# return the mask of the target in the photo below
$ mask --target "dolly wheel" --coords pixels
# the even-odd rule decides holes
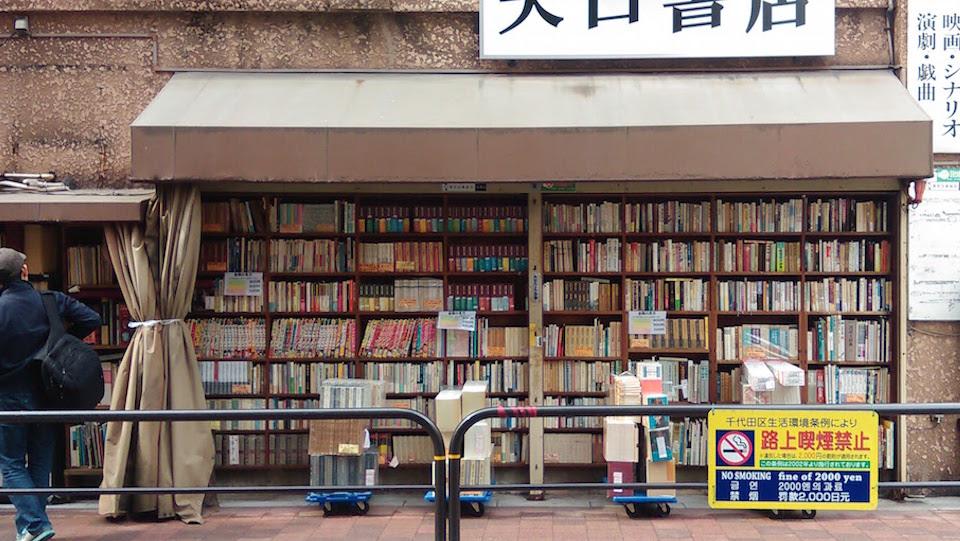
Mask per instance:
[[[333,512],[333,507],[331,503],[327,502],[325,502],[322,506],[323,513],[324,517],[326,517],[330,516]]]
[[[634,519],[642,518],[640,513],[637,505],[633,504],[624,504],[623,506],[629,518]]]
[[[661,518],[669,516],[671,512],[671,508],[669,504],[665,503],[658,503],[656,509],[656,515]]]
[[[464,503],[461,510],[463,515],[470,517],[482,517],[485,513],[485,505],[481,502],[472,502],[470,503]]]
[[[778,519],[782,519],[782,515],[778,512],[780,511],[773,509],[775,510],[769,510],[768,513],[769,518],[772,519],[776,520]]]
[[[359,515],[365,515],[369,512],[370,508],[368,502],[356,502],[356,510]]]
[[[817,511],[815,510],[804,510],[800,512],[803,519],[813,519],[816,517]]]

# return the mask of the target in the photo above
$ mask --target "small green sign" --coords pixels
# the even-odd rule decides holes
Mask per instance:
[[[576,182],[545,182],[541,184],[541,192],[563,192],[572,193],[576,192]]]
[[[960,182],[960,167],[956,166],[951,166],[949,167],[935,167],[935,181],[940,182]]]

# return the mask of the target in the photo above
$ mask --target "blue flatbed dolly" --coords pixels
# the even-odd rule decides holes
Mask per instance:
[[[461,513],[463,516],[476,517],[482,517],[485,513],[485,507],[492,499],[493,495],[493,491],[488,491],[474,492],[463,492],[460,497],[461,505]],[[436,498],[434,491],[429,491],[424,495],[424,500],[430,503],[434,503]]]
[[[670,504],[676,504],[678,499],[674,496],[614,496],[611,500],[615,503],[623,505],[626,512],[629,517],[635,519],[641,517],[640,506],[652,506],[657,517],[666,517],[670,515],[671,509]]]
[[[307,503],[321,504],[325,517],[336,513],[349,513],[361,515],[365,515],[369,510],[369,501],[372,496],[372,492],[311,492],[306,498]]]

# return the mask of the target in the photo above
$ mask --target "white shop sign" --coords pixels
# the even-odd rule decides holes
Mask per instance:
[[[933,149],[935,153],[960,153],[960,0],[909,0],[908,41],[908,88],[913,96],[933,120]]]
[[[481,58],[492,59],[686,58],[805,56],[826,56],[835,54],[835,0],[480,0],[480,22]]]

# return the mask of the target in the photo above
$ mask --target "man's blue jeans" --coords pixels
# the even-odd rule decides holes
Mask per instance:
[[[0,471],[3,477],[3,486],[7,488],[45,488],[49,487],[54,451],[55,424],[0,424]],[[24,530],[37,534],[52,527],[46,513],[47,495],[22,495],[9,497],[16,509],[16,517],[15,522],[18,534]],[[34,392],[17,392],[15,393],[0,393],[0,411],[40,410],[39,398]]]

